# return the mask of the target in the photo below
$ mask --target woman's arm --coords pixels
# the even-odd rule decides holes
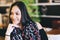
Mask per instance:
[[[6,32],[5,39],[6,40],[10,40],[11,33],[14,29],[16,26],[18,28],[20,26],[13,24],[9,24]]]
[[[5,36],[5,40],[10,40],[10,35],[14,28],[12,24],[9,24],[7,30],[5,34],[7,34]]]
[[[10,36],[7,36],[6,34],[5,39],[6,40],[10,40]]]
[[[37,25],[39,30],[39,34],[41,35],[41,40],[48,40],[48,39],[47,35],[42,26],[40,23],[36,22]]]

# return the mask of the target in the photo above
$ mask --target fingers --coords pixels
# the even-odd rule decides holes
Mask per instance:
[[[19,28],[19,26],[15,24],[12,24],[13,27],[15,27]]]
[[[17,27],[18,29],[19,26],[15,24],[9,24],[7,29],[6,34],[10,35],[14,28]]]
[[[10,35],[13,30],[15,27],[14,28],[12,24],[9,24],[6,32],[7,35]]]
[[[19,26],[15,24],[9,24],[9,28],[10,27],[14,28],[15,27],[19,28]]]

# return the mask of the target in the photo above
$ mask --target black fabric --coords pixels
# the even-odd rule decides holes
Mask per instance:
[[[41,40],[48,40],[48,38],[46,32],[45,33],[44,29],[40,29],[42,30],[39,30],[39,34],[41,35]]]
[[[29,24],[23,27],[25,28],[22,30],[19,29],[21,28],[16,28],[12,31],[11,36],[11,38],[10,36],[11,40],[41,40],[41,36],[40,36],[38,28],[37,30],[37,25],[36,27],[33,23],[31,23]]]

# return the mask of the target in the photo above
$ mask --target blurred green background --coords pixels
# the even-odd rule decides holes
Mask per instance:
[[[21,0],[19,1],[23,1],[25,4],[27,8],[29,14],[32,20],[36,22],[40,22],[39,14],[38,10],[38,6],[32,6],[32,4],[36,4],[36,0]]]

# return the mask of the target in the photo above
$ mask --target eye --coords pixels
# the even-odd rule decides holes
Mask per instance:
[[[19,13],[16,13],[16,15],[19,15]]]

